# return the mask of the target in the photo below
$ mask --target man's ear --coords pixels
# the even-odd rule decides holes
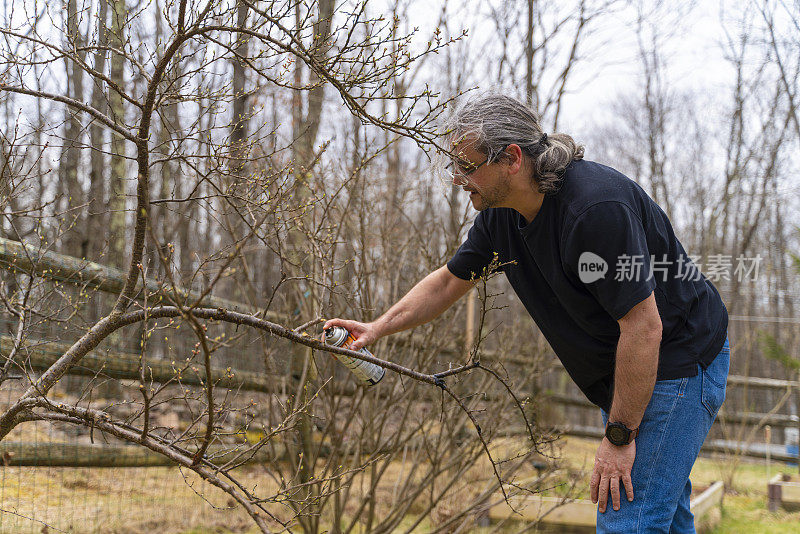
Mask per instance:
[[[509,144],[504,151],[506,159],[509,165],[509,173],[515,174],[520,171],[522,164],[522,152],[520,147],[516,144]]]

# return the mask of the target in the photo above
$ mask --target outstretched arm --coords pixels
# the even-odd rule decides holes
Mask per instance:
[[[428,322],[437,317],[454,303],[472,287],[474,282],[459,278],[452,274],[445,265],[428,275],[415,285],[411,290],[380,317],[373,322],[367,323],[335,318],[327,321],[323,327],[341,326],[350,331],[356,339],[349,348],[357,350],[374,342],[381,337],[418,326]]]

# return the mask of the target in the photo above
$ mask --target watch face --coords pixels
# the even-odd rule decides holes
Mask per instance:
[[[624,444],[627,439],[627,434],[624,429],[613,425],[609,425],[607,429],[607,437],[613,444],[618,445]]]

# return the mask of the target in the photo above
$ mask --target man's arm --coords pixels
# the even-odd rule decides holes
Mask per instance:
[[[349,330],[356,338],[349,348],[356,350],[372,343],[381,337],[418,326],[428,322],[437,317],[474,286],[474,282],[461,279],[452,274],[445,265],[428,275],[419,282],[403,297],[378,319],[370,323],[365,323],[341,319],[332,319],[327,321],[323,327],[341,326]]]
[[[656,378],[662,331],[662,325],[653,293],[649,297],[635,306],[623,317],[619,320],[620,334],[617,348],[612,406],[609,415],[609,421],[624,423],[628,428],[633,429],[638,427],[651,397]]]
[[[618,321],[620,328],[620,336],[617,347],[612,407],[609,413],[609,422],[621,422],[631,429],[637,428],[641,422],[646,407],[652,395],[657,373],[662,326],[653,293],[636,305]],[[590,484],[592,501],[598,504],[599,511],[604,514],[610,496],[614,510],[620,510],[620,483],[622,483],[629,502],[634,499],[631,472],[636,453],[635,440],[625,446],[615,446],[604,436],[598,449]]]

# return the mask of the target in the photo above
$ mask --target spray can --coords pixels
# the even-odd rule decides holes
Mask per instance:
[[[378,383],[383,377],[385,373],[385,369],[375,364],[340,354],[334,354],[330,354],[337,359],[350,369],[359,381],[366,385],[373,385]],[[333,346],[345,348],[356,339],[349,331],[342,327],[334,326],[325,331],[325,343]],[[373,356],[371,352],[365,348],[362,348],[358,351],[366,355]]]

